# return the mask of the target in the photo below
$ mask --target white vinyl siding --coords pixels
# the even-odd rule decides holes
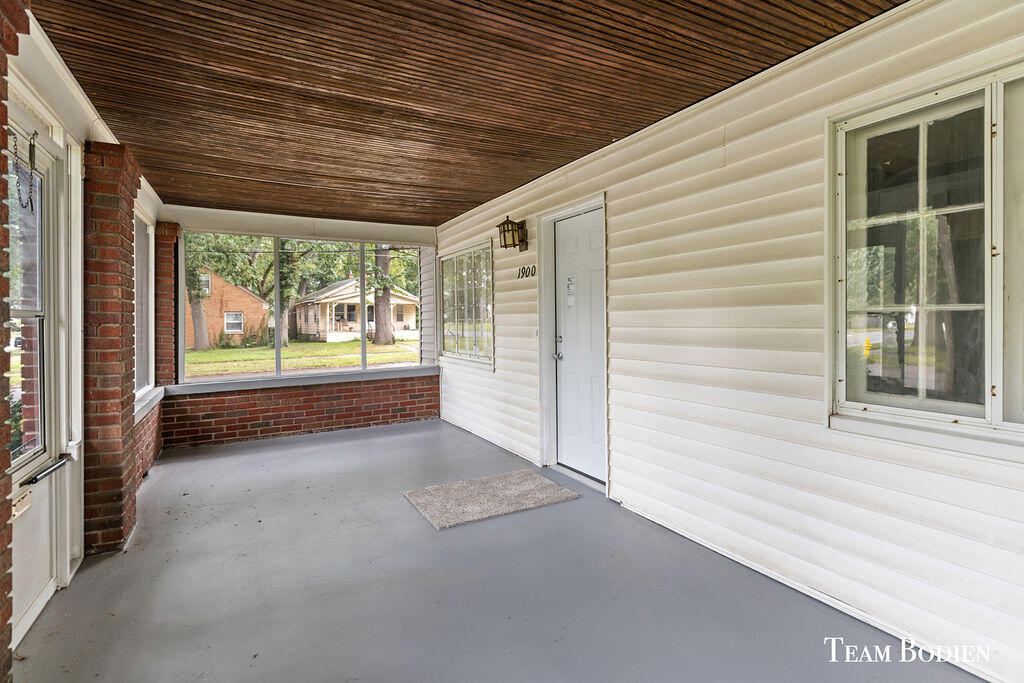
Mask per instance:
[[[1024,679],[1024,468],[1013,448],[987,449],[1017,461],[970,455],[829,429],[834,293],[826,254],[831,254],[826,130],[830,118],[860,112],[1017,59],[1024,53],[1024,5],[984,0],[909,3],[870,28],[861,28],[765,74],[439,226],[437,247],[442,254],[469,248],[490,235],[506,214],[528,221],[530,249],[494,251],[495,359],[493,372],[442,358],[441,417],[533,461],[539,461],[538,280],[515,278],[517,268],[538,263],[538,217],[605,191],[607,217],[610,495],[632,510],[884,628],[932,644],[990,645],[991,660],[970,667],[995,679]]]
[[[420,247],[419,325],[420,333],[420,363],[428,365],[437,363],[436,312],[436,286],[435,282],[436,262],[436,250],[431,247]]]

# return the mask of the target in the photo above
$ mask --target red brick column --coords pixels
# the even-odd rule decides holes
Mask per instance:
[[[87,142],[85,155],[84,294],[85,453],[85,544],[87,554],[118,549],[135,524],[135,495],[139,479],[133,456],[134,422],[134,201],[140,182],[140,172],[131,154],[122,144]]]
[[[9,446],[11,434],[7,421],[10,417],[9,402],[0,399],[0,679],[10,682],[12,657],[10,649],[12,606],[11,600],[12,578],[10,572],[12,566],[11,531],[11,477],[5,473],[11,464]],[[0,0],[0,85],[0,98],[4,103],[0,108],[0,143],[6,149],[8,142],[7,130],[8,118],[6,103],[8,96],[6,77],[8,56],[18,54],[18,33],[27,34],[29,30],[28,14],[29,0]],[[5,374],[10,368],[10,355],[2,350],[8,346],[10,339],[9,329],[0,324],[0,396],[9,395],[10,387]],[[0,276],[0,323],[10,320],[9,307],[5,300],[9,293],[9,279]],[[0,203],[0,249],[9,247],[9,234],[6,225],[9,217],[7,204]],[[0,251],[0,273],[8,271],[9,257],[6,251]],[[0,155],[0,176],[8,172],[7,156]],[[0,189],[6,199],[8,190],[6,181],[0,177]]]
[[[154,274],[155,286],[155,384],[160,386],[176,384],[177,376],[176,356],[177,342],[177,244],[181,234],[180,226],[175,223],[159,222],[156,225]]]

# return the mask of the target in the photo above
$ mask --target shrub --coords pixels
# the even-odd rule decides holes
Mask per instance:
[[[242,335],[240,345],[245,348],[261,347],[270,345],[273,343],[269,328],[266,320],[262,320],[259,325],[247,327]]]
[[[217,341],[214,348],[231,348],[235,347],[232,336],[227,334],[223,330],[219,334]]]

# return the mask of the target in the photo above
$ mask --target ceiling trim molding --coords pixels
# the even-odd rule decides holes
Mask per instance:
[[[383,242],[399,245],[418,246],[436,246],[435,226],[409,225],[296,216],[163,204],[158,213],[158,220],[180,224],[182,229],[225,233],[276,236],[304,239],[320,239]]]

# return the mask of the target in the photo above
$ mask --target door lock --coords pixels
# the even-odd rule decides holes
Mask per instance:
[[[555,343],[560,343],[563,341],[563,337],[560,335],[556,335],[555,339]]]

